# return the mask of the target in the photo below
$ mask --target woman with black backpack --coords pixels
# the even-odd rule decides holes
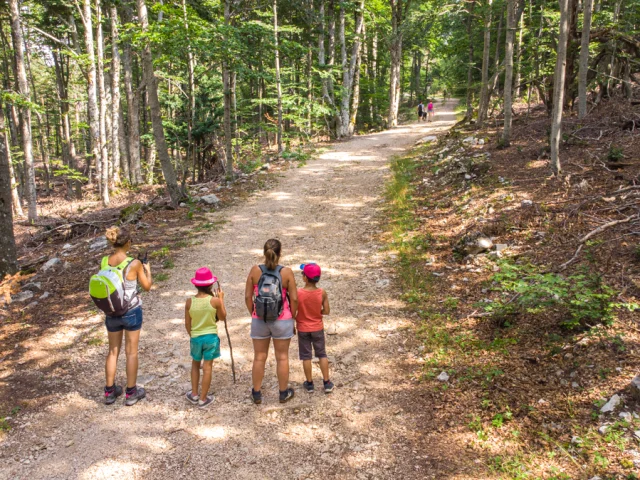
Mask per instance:
[[[277,374],[279,386],[279,402],[284,403],[294,397],[294,390],[289,387],[289,360],[288,356],[290,342],[295,333],[295,319],[298,304],[296,283],[293,272],[290,268],[279,265],[281,253],[281,241],[274,239],[268,239],[264,246],[265,263],[253,266],[247,278],[245,293],[245,303],[252,317],[251,333],[254,349],[254,356],[252,374],[252,401],[256,404],[262,404],[262,395],[261,390],[270,343],[272,338],[277,364]]]

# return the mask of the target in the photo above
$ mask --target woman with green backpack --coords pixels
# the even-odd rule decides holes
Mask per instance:
[[[90,283],[90,295],[98,307],[106,313],[105,325],[108,333],[109,349],[105,364],[106,384],[104,389],[105,405],[113,404],[123,392],[122,387],[115,384],[117,362],[121,348],[123,335],[125,339],[126,369],[127,385],[126,390],[125,405],[131,406],[145,397],[145,389],[136,385],[138,365],[138,345],[142,322],[142,303],[138,293],[138,285],[145,291],[149,291],[152,285],[150,264],[133,258],[127,255],[132,243],[130,232],[125,228],[114,227],[107,229],[105,236],[114,249],[111,255],[103,257],[100,272],[92,277]]]

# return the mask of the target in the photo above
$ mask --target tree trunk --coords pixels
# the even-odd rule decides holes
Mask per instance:
[[[354,134],[356,125],[360,99],[360,74],[362,57],[361,48],[359,48],[356,57],[355,69],[352,77],[353,89],[351,111],[349,122],[348,135],[351,136]],[[362,1],[359,16],[362,22],[361,33],[363,40],[358,39],[359,44],[364,45],[365,24],[364,21],[364,1]]]
[[[583,7],[584,12],[583,21],[583,27],[581,39],[581,45],[579,65],[579,83],[578,87],[579,91],[578,105],[579,113],[579,119],[583,119],[587,114],[587,77],[589,66],[589,50],[592,10],[593,0],[584,0]]]
[[[13,177],[10,171],[10,161],[7,147],[8,143],[6,139],[4,120],[4,113],[0,107],[0,281],[2,281],[7,274],[11,275],[17,272],[18,268],[17,259],[17,254],[13,226],[12,201],[12,189],[11,180]]]
[[[354,86],[354,80],[356,73],[356,69],[359,69],[360,61],[361,38],[363,23],[364,0],[360,0],[357,9],[356,15],[355,34],[352,46],[351,59],[347,61],[347,53],[345,37],[345,19],[344,4],[341,6],[339,19],[339,35],[341,47],[343,78],[340,123],[338,137],[349,137],[353,132],[353,128],[350,128],[351,113],[350,115],[351,100]],[[358,88],[358,98],[359,96],[359,85]]]
[[[505,49],[505,72],[504,95],[504,125],[502,137],[502,143],[504,147],[510,146],[510,141],[512,121],[512,103],[513,81],[513,55],[515,31],[516,26],[515,15],[516,0],[507,0],[507,23]]]
[[[128,40],[123,46],[123,63],[125,92],[127,105],[128,148],[131,182],[134,186],[143,182],[141,165],[140,148],[140,136],[139,113],[140,95],[137,89],[134,89],[133,81],[132,60],[132,51],[130,42]],[[125,22],[130,22],[132,16],[129,9],[125,7]]]
[[[187,136],[187,164],[192,166],[194,175],[196,169],[195,150],[193,146],[193,131],[195,120],[195,111],[196,107],[195,102],[195,81],[194,77],[195,63],[191,45],[189,28],[186,4],[186,0],[182,0],[183,16],[187,39],[188,43],[187,50],[188,90],[188,105]]]
[[[277,0],[273,0],[274,28],[275,65],[276,79],[277,101],[277,139],[278,157],[282,154],[283,150],[282,139],[282,91],[281,86],[280,63],[279,57],[278,34],[277,4]]]
[[[329,75],[328,80],[328,88],[332,107],[335,107],[334,84],[333,71],[333,67],[335,64],[335,7],[334,0],[329,0],[328,17],[328,59],[327,63]]]
[[[520,88],[521,81],[522,59],[521,60],[522,54],[523,35],[524,27],[524,16],[521,16],[519,20],[515,23],[519,24],[518,33],[518,39],[516,49],[516,69],[515,74],[514,87],[515,91],[514,96],[517,100],[521,95],[521,86]]]
[[[127,181],[130,182],[129,164],[126,158],[126,151],[124,147],[123,137],[120,127],[120,123],[122,118],[121,105],[120,80],[121,66],[119,47],[119,37],[117,9],[115,3],[111,3],[110,8],[110,19],[112,50],[111,67],[111,90],[112,94],[111,111],[112,133],[112,157],[114,172],[113,180],[116,181],[118,177],[117,172],[120,167],[122,170],[122,174]]]
[[[560,19],[557,58],[554,77],[554,97],[550,140],[551,154],[551,165],[554,175],[558,176],[561,172],[561,165],[559,156],[559,152],[561,137],[561,130],[564,100],[564,88],[566,64],[566,56],[569,26],[568,21],[569,14],[568,9],[569,0],[559,0],[560,10],[561,15]]]
[[[390,47],[391,61],[390,70],[389,103],[388,126],[390,128],[397,126],[401,91],[401,86],[400,75],[402,63],[402,28],[403,14],[408,10],[411,0],[390,0],[392,20],[392,27]]]
[[[473,82],[473,63],[474,48],[472,36],[473,15],[474,15],[475,0],[472,0],[469,10],[467,22],[467,35],[469,43],[469,50],[467,72],[467,82],[466,105],[466,114],[465,116],[468,122],[472,119],[473,111],[473,88],[472,90]]]
[[[24,215],[22,208],[21,201],[17,187],[15,174],[12,162],[10,145],[7,133],[7,129],[4,125],[4,111],[0,103],[0,122],[2,126],[0,133],[3,137],[1,140],[4,145],[4,149],[6,153],[12,201],[14,217],[23,217]]]
[[[490,35],[492,19],[492,0],[487,0],[486,4],[484,36],[483,55],[481,77],[481,88],[480,101],[478,111],[478,126],[482,126],[487,114],[489,92],[488,77],[490,57]]]
[[[104,46],[102,26],[102,21],[101,0],[95,0],[96,16],[96,48],[97,70],[97,85],[99,104],[99,145],[101,161],[100,190],[101,199],[104,206],[109,206],[109,161],[107,137],[107,103],[104,73]]]
[[[60,107],[60,112],[62,128],[62,139],[61,137],[63,163],[74,169],[77,169],[75,146],[71,134],[71,125],[69,115],[68,86],[69,75],[65,73],[63,56],[59,48],[53,52],[54,63],[56,78],[57,94]]]
[[[231,73],[229,67],[229,59],[225,59],[222,66],[223,70],[223,86],[224,108],[223,121],[224,125],[225,139],[226,171],[228,177],[233,179],[233,156],[232,139],[231,116]],[[225,0],[224,7],[224,17],[225,25],[228,27],[230,23],[230,0]]]
[[[102,165],[100,145],[100,133],[96,83],[97,79],[95,57],[93,34],[91,0],[84,0],[82,20],[84,25],[84,34],[85,40],[87,61],[88,65],[87,70],[87,89],[88,95],[87,106],[88,120],[90,128],[90,139],[91,157],[93,158],[96,174],[99,180],[99,190],[101,187],[101,177]],[[92,176],[90,166],[87,174],[91,180]]]
[[[372,123],[376,124],[376,117],[378,113],[376,98],[377,94],[377,83],[378,79],[377,74],[377,65],[378,43],[378,34],[376,29],[372,39],[370,71],[371,71],[371,85],[370,100],[369,104],[370,108],[370,114]]]
[[[23,154],[25,169],[25,196],[28,206],[28,218],[31,223],[37,219],[37,200],[33,151],[31,124],[31,112],[29,106],[25,105],[20,107],[21,120],[20,123],[22,138]],[[14,49],[14,55],[16,67],[18,92],[25,102],[30,102],[30,94],[24,60],[23,39],[19,6],[17,0],[9,0],[11,23],[11,30]]]
[[[158,96],[158,87],[153,68],[153,59],[151,50],[150,41],[146,38],[142,53],[143,73],[151,114],[152,125],[155,144],[172,205],[177,206],[183,195],[183,193],[178,185],[174,167],[169,156],[162,122],[161,109]],[[143,34],[147,34],[148,30],[148,25],[147,8],[144,0],[137,0],[138,16]]]

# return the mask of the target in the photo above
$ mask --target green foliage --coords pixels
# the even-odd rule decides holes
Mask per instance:
[[[170,276],[168,273],[161,272],[154,275],[154,280],[160,282],[168,280]]]
[[[54,160],[50,162],[53,167],[52,172],[55,177],[62,177],[68,180],[75,181],[83,182],[87,182],[88,178],[79,171],[68,166],[63,164],[62,161]]]
[[[511,294],[507,300],[496,300],[486,305],[485,309],[499,319],[508,318],[520,313],[539,314],[553,310],[563,314],[562,325],[568,328],[575,328],[581,326],[591,326],[596,323],[609,325],[614,321],[616,308],[624,307],[632,310],[636,309],[637,305],[615,303],[615,290],[604,283],[600,275],[588,272],[565,276],[552,272],[541,273],[536,266],[528,264],[518,264],[509,259],[499,261],[500,271],[492,277],[496,291]]]
[[[624,155],[622,148],[612,145],[611,145],[608,152],[607,157],[608,161],[616,162],[621,160],[625,158]]]

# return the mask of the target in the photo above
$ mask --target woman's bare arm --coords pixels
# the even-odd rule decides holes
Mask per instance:
[[[247,278],[245,290],[245,303],[248,310],[250,314],[253,314],[254,304],[253,298],[254,290],[254,285],[257,283],[253,281],[257,271],[259,276],[260,268],[256,265],[254,265],[251,270]]]

